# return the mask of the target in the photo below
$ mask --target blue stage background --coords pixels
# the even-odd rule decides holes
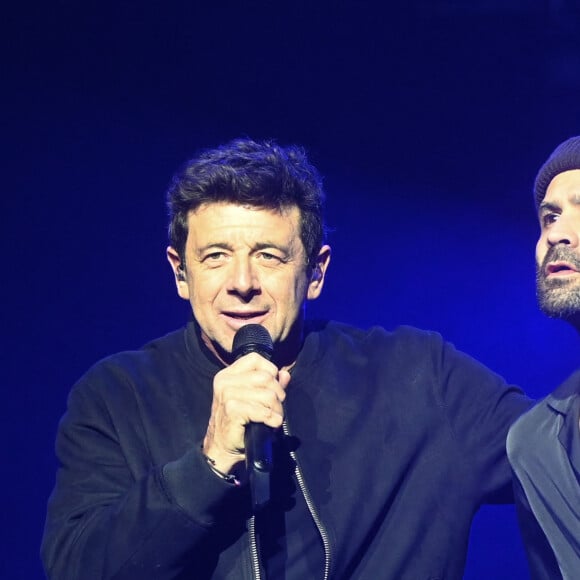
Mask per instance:
[[[4,9],[2,116],[3,334],[2,440],[4,444],[0,578],[30,580],[43,577],[38,554],[47,497],[55,481],[54,436],[71,385],[94,361],[113,352],[136,347],[185,323],[188,306],[177,298],[164,253],[166,242],[164,192],[174,169],[198,150],[242,135],[304,145],[325,177],[333,258],[323,297],[308,308],[311,316],[331,317],[362,326],[410,324],[436,331],[538,398],[554,388],[577,366],[578,338],[564,323],[544,319],[535,305],[533,255],[538,230],[530,191],[535,171],[558,142],[580,132],[580,43],[578,11],[573,2],[528,1],[282,2],[251,0],[228,3],[129,1],[81,3],[64,0],[24,3]],[[479,513],[474,524],[465,579],[526,579],[526,566],[512,507],[489,507]]]

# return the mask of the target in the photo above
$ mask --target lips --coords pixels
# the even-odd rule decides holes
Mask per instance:
[[[240,312],[226,311],[222,313],[226,316],[238,319],[246,320],[247,319],[251,319],[262,316],[266,313],[262,311]]]
[[[248,323],[254,323],[259,324],[263,322],[267,313],[264,311],[223,311],[222,316],[230,327],[236,330]]]
[[[554,261],[556,262],[551,262],[546,266],[545,271],[547,277],[556,276],[564,276],[568,275],[577,274],[578,270],[574,266],[568,262],[564,261]]]

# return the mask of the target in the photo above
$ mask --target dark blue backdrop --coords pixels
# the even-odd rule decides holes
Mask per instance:
[[[42,577],[38,554],[46,500],[54,481],[53,439],[70,385],[98,358],[121,349],[133,348],[184,323],[188,308],[176,297],[166,258],[164,190],[174,169],[196,150],[242,135],[304,144],[326,178],[333,259],[325,293],[310,309],[313,316],[329,316],[363,326],[409,324],[434,329],[537,397],[549,392],[577,365],[577,338],[565,324],[544,319],[535,308],[532,258],[537,231],[530,190],[535,170],[558,142],[580,131],[580,46],[577,10],[570,1],[524,1],[286,2],[251,0],[230,3],[124,1],[91,3],[62,0],[24,3],[3,9],[2,170],[3,298],[2,481],[3,514],[0,577],[29,580]],[[526,567],[511,507],[483,509],[475,521],[466,579],[525,579]]]

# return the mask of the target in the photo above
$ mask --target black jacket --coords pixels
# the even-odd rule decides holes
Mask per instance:
[[[512,502],[510,471],[505,454],[505,437],[510,424],[531,404],[521,392],[432,333],[404,327],[390,333],[378,327],[365,331],[331,322],[311,327],[293,371],[285,407],[288,428],[295,441],[296,455],[306,485],[329,540],[331,578],[447,579],[462,578],[472,517],[482,502]],[[177,331],[136,351],[117,354],[98,363],[73,387],[57,438],[57,454],[61,464],[49,506],[41,554],[50,579],[92,579],[252,578],[247,530],[249,514],[247,487],[234,487],[214,476],[201,456],[200,445],[208,424],[214,375],[221,367],[200,343],[194,323],[185,330]],[[290,570],[285,579],[294,580]]]

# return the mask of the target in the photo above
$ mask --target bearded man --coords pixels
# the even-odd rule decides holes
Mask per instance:
[[[532,578],[551,580],[559,578],[571,579],[580,577],[580,446],[578,439],[580,408],[580,369],[555,391],[516,422],[510,430],[507,442],[508,456],[515,474],[514,485],[520,525],[526,548]],[[569,139],[559,145],[540,169],[535,181],[534,192],[540,227],[540,236],[536,246],[537,292],[540,309],[549,316],[566,320],[580,331],[580,135]]]

